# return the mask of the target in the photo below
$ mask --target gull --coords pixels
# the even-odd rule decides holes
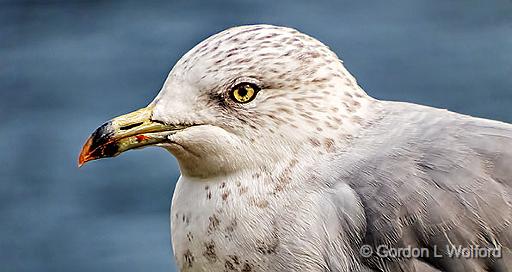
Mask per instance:
[[[130,149],[154,146],[165,148],[177,158],[181,174],[174,192],[170,214],[173,251],[180,271],[367,271],[508,271],[512,264],[511,249],[512,124],[477,118],[417,104],[377,100],[369,96],[346,69],[336,54],[318,40],[291,28],[268,25],[250,25],[231,28],[205,39],[183,56],[172,69],[157,97],[145,108],[113,119],[98,128],[85,143],[79,157],[79,165],[97,159],[116,156]],[[454,250],[465,250],[462,256],[454,255]]]

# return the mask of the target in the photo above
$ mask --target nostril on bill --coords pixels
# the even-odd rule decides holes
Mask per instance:
[[[120,126],[120,130],[128,130],[134,128],[143,124],[143,122],[138,122],[140,123],[136,123],[121,127]]]

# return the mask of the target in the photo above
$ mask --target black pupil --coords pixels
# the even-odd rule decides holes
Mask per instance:
[[[247,86],[244,86],[240,88],[238,92],[239,95],[243,97],[247,95],[248,91],[247,93]]]

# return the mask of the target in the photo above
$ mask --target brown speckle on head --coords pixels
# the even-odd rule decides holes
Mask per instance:
[[[274,181],[275,185],[274,191],[273,193],[274,195],[284,190],[285,187],[291,182],[293,169],[298,163],[299,161],[296,159],[291,159],[288,165],[282,172]],[[320,146],[320,142],[314,138],[310,138],[317,141],[318,141],[318,146]]]
[[[279,183],[275,186],[274,190],[274,194],[276,194],[282,191],[283,191],[283,190],[285,186],[285,184]]]
[[[269,204],[270,203],[266,200],[260,200],[256,202],[256,206],[260,208],[267,208]]]
[[[354,100],[352,100],[352,106],[357,109],[361,107],[361,105],[358,101]]]
[[[325,121],[324,123],[326,126],[327,127],[334,130],[337,129],[338,129],[338,125],[333,122]]]
[[[259,208],[267,208],[269,204],[268,200],[254,197],[250,197],[249,199],[250,205],[255,206]]]
[[[355,135],[360,127],[354,115],[365,117],[372,113],[367,105],[371,99],[358,86],[356,81],[333,52],[318,40],[289,28],[264,25],[235,27],[212,36],[192,49],[178,62],[169,75],[166,84],[155,101],[153,119],[164,122],[174,121],[202,124],[173,137],[184,143],[183,150],[173,150],[185,175],[204,178],[226,173],[243,172],[247,173],[266,164],[272,164],[271,175],[279,171],[278,165],[279,158],[288,158],[294,154],[309,154],[316,155],[323,152],[332,152],[334,145],[322,139],[334,138],[340,133]],[[245,183],[221,183],[205,186],[206,200],[219,197],[231,205],[233,197],[246,192]],[[266,178],[261,182],[273,182],[277,192],[283,190],[290,180],[290,173],[272,179]],[[240,86],[254,86],[251,97],[243,101],[233,96]]]
[[[334,140],[330,138],[326,138],[324,141],[324,146],[327,152],[330,153],[334,152],[335,150],[335,142]]]
[[[356,115],[352,117],[352,121],[355,123],[362,125],[364,125],[364,122],[362,118]]]
[[[309,140],[311,144],[315,147],[319,147],[321,144],[319,140],[315,138],[310,138]]]
[[[336,116],[332,116],[328,119],[332,120],[335,124],[341,125],[343,122],[344,121],[340,118]]]
[[[289,168],[292,168],[296,166],[299,162],[295,157],[294,159],[290,160],[289,164]]]

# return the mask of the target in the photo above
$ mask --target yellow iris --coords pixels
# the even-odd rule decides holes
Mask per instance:
[[[254,87],[249,84],[241,84],[232,89],[232,98],[236,101],[240,103],[246,103],[250,101],[255,97],[256,91]]]

